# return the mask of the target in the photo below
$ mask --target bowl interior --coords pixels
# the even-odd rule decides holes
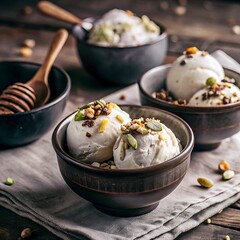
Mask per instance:
[[[34,75],[39,68],[40,64],[31,63],[27,62],[9,62],[3,61],[5,62],[0,62],[0,72],[1,78],[0,93],[6,88],[11,85],[17,82],[21,82],[24,83],[30,80]],[[50,98],[48,102],[50,102],[57,98],[57,97],[65,92],[70,85],[70,81],[67,76],[63,71],[56,67],[53,67],[49,75],[49,82],[51,93]]]
[[[192,109],[196,108],[200,109],[201,107],[187,106],[177,106],[162,100],[158,100],[152,97],[152,93],[158,91],[162,88],[166,88],[166,79],[168,72],[171,68],[171,64],[167,64],[169,65],[163,65],[152,69],[145,73],[139,83],[140,89],[146,94],[154,101],[159,103],[164,103],[164,105],[169,105],[169,107],[180,108],[185,108]],[[236,72],[229,69],[224,68],[225,75],[228,77],[233,78],[235,79],[235,83],[240,89],[240,74]],[[221,107],[225,107],[228,105],[223,105],[225,106],[219,106]],[[207,107],[202,107],[204,109],[205,108],[209,108]],[[214,108],[215,107],[208,107],[210,108]]]

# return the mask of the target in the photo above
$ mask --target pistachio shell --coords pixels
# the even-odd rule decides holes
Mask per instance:
[[[85,119],[85,116],[80,110],[75,114],[74,119],[76,121],[80,121]]]
[[[154,131],[158,131],[157,132],[162,130],[162,127],[159,121],[153,120],[149,120],[146,125],[148,128]]]

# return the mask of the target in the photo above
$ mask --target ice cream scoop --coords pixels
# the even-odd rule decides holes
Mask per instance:
[[[173,96],[177,99],[184,99],[188,101],[193,95],[197,91],[205,87],[205,83],[207,78],[212,77],[216,79],[219,83],[224,77],[224,72],[223,68],[217,60],[205,51],[200,51],[194,47],[193,48],[189,48],[185,51],[183,55],[178,58],[173,64],[167,76],[166,85],[168,91],[170,91]]]
[[[114,160],[117,168],[122,169],[130,169],[147,167],[161,163],[175,156],[180,153],[180,144],[178,140],[172,131],[166,125],[162,124],[159,120],[151,119],[146,119],[140,118],[132,121],[132,122],[122,126],[122,134],[118,138],[114,146],[113,152]]]
[[[67,129],[67,144],[70,154],[77,159],[84,162],[89,163],[98,162],[102,162],[111,158],[113,154],[113,146],[117,138],[121,132],[121,124],[125,124],[131,120],[128,114],[120,109],[116,104],[110,103],[106,103],[102,100],[98,100],[80,108],[70,123]]]
[[[198,91],[193,95],[189,101],[188,105],[193,106],[200,106],[204,107],[215,106],[223,105],[231,103],[235,103],[240,101],[240,89],[235,85],[231,83],[228,83],[222,82],[213,86],[207,86],[204,88]]]
[[[101,19],[96,22],[90,32],[88,42],[94,44],[102,46],[115,47],[125,47],[142,45],[146,43],[150,42],[158,37],[160,33],[160,28],[152,21],[145,15],[140,18],[136,16],[130,11],[126,11],[119,9],[113,9],[103,15]]]

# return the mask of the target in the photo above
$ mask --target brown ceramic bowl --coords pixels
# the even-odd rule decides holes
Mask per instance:
[[[240,103],[230,104],[221,106],[209,107],[181,106],[175,105],[162,100],[158,100],[152,97],[152,93],[159,90],[165,86],[165,81],[166,77],[171,65],[164,65],[152,69],[145,73],[142,77],[139,82],[139,86],[141,102],[142,104],[151,106],[166,110],[173,113],[177,115],[183,119],[189,124],[192,129],[194,133],[195,139],[195,150],[210,150],[218,147],[223,139],[230,137],[236,133],[240,130]],[[224,69],[226,76],[234,78],[236,81],[236,85],[240,88],[240,74],[228,69]]]
[[[180,118],[170,113],[155,108],[135,106],[121,106],[121,108],[129,113],[133,117],[153,117],[158,118],[169,127],[170,127],[179,139],[182,145],[183,149],[180,154],[169,160],[161,164],[141,169],[101,169],[82,162],[79,162],[69,155],[66,143],[66,130],[68,125],[75,113],[73,113],[60,122],[55,129],[52,138],[53,146],[56,152],[60,171],[64,179],[69,186],[74,191],[80,196],[88,200],[94,204],[96,208],[111,215],[124,216],[134,216],[144,214],[156,208],[160,200],[169,194],[179,185],[187,171],[190,161],[190,157],[194,143],[194,139],[192,131],[188,125]]]

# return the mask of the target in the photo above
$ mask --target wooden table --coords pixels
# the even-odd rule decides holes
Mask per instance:
[[[115,1],[107,0],[101,1],[101,5],[98,0],[83,0],[79,1],[69,0],[54,1],[54,2],[82,18],[99,15],[114,7],[133,10],[138,14],[146,14],[155,20],[161,22],[167,27],[169,35],[169,49],[166,62],[171,62],[187,47],[192,46],[196,46],[201,49],[211,52],[217,49],[221,49],[240,62],[240,35],[234,34],[231,27],[240,23],[240,4],[227,1],[203,1],[193,0],[188,2],[183,0],[175,1],[168,1],[168,8],[166,9],[166,1],[146,0],[123,0]],[[71,30],[71,26],[67,24],[45,17],[39,14],[35,8],[38,0],[1,0],[0,5],[0,60],[22,60],[38,62],[42,62],[49,44],[49,39],[53,36],[53,32],[61,27]],[[63,50],[55,63],[64,68],[69,74],[72,80],[72,87],[70,100],[78,105],[104,96],[119,89],[121,87],[103,85],[93,78],[88,75],[81,67],[76,51],[74,38],[70,36]],[[224,239],[227,234],[234,240],[240,239],[240,201],[232,206],[227,208],[223,212],[212,217],[210,224],[203,223],[195,229],[183,234],[176,239],[180,240],[215,239],[217,240]],[[35,233],[33,239],[39,240],[44,239],[58,240],[59,238],[53,235],[47,230],[26,218],[21,217],[10,211],[0,206],[0,240],[9,240],[18,239],[22,229],[29,227],[33,229]],[[27,37],[36,40],[36,46],[33,50],[32,56],[26,58],[19,56],[19,50],[22,43]],[[176,12],[180,3],[186,8],[187,12],[183,15],[178,15]],[[23,14],[23,9],[29,5],[32,9],[32,13],[27,15]]]

